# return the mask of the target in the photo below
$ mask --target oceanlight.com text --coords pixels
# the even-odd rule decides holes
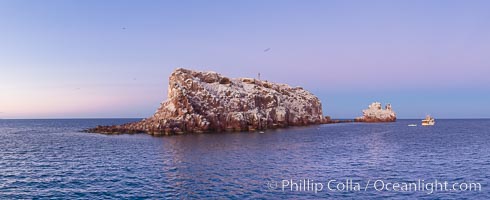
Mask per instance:
[[[277,190],[285,192],[311,192],[315,193],[324,192],[364,192],[368,191],[385,192],[423,192],[427,194],[432,194],[438,192],[464,191],[473,192],[481,192],[482,186],[480,182],[462,181],[428,180],[420,179],[413,181],[392,181],[379,179],[362,181],[350,179],[332,179],[325,181],[316,181],[312,179],[283,179],[279,181],[267,181],[267,190]]]

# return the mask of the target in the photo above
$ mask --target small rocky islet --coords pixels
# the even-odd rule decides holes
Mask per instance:
[[[383,122],[395,122],[396,120],[396,114],[392,109],[391,104],[387,104],[383,110],[382,105],[380,102],[374,102],[370,105],[369,105],[368,109],[363,110],[363,116],[359,117],[358,117],[353,121],[358,122],[368,122],[372,123]]]
[[[253,78],[230,78],[215,72],[204,72],[178,68],[169,76],[169,82],[167,100],[161,103],[154,115],[141,121],[111,126],[98,126],[86,131],[90,132],[108,134],[137,133],[147,133],[153,135],[169,135],[191,133],[234,131],[252,131],[287,127],[292,126],[303,126],[316,124],[349,122],[353,120],[346,121],[332,120],[328,117],[324,117],[322,111],[322,104],[318,97],[301,87],[292,87],[286,84],[274,83]],[[378,110],[378,104],[373,103],[364,113],[363,117],[356,118],[355,122],[390,122],[396,120],[396,116],[390,107],[385,110]]]

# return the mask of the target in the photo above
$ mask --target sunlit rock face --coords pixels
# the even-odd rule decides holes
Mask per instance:
[[[131,123],[115,126],[99,126],[88,131],[111,134],[116,133],[127,133],[144,132],[155,135],[164,135],[188,133],[231,131],[250,131],[292,126],[299,126],[323,123],[321,102],[316,96],[300,87],[291,87],[285,84],[273,83],[252,78],[231,78],[225,77],[215,72],[202,72],[179,68],[174,71],[169,78],[168,99],[162,103],[154,115],[139,122]]]
[[[354,120],[357,122],[395,122],[396,120],[396,114],[392,109],[391,104],[387,104],[385,108],[386,109],[382,109],[382,105],[378,102],[375,102],[370,105],[368,109],[363,110],[363,116],[359,117],[358,117]]]

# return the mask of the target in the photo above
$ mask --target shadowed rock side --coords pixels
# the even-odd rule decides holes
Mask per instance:
[[[174,71],[169,78],[168,99],[162,103],[154,115],[139,122],[113,126],[98,126],[87,131],[108,134],[145,132],[154,135],[166,135],[188,133],[231,131],[250,131],[291,126],[298,126],[314,124],[319,124],[323,122],[321,102],[316,96],[300,87],[293,88],[285,84],[280,84],[249,78],[240,78],[232,79],[221,75],[215,72],[200,72],[179,68]]]
[[[385,108],[386,109],[382,109],[382,105],[378,102],[375,102],[370,105],[368,109],[363,110],[363,115],[362,117],[358,117],[354,120],[357,122],[395,122],[396,120],[396,114],[392,109],[391,104],[387,104]]]

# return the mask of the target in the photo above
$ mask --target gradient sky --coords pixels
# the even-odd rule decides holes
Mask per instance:
[[[325,114],[337,118],[351,118],[361,115],[361,111],[374,101],[392,104],[399,118],[421,118],[430,113],[437,118],[490,118],[490,1],[427,1],[249,1],[172,1],[48,0],[44,1],[0,0],[0,118],[70,118],[103,117],[146,117],[151,115],[166,97],[168,77],[174,68],[181,67],[199,70],[212,70],[231,77],[255,77],[259,71],[263,79],[302,86],[317,95],[322,101]]]

